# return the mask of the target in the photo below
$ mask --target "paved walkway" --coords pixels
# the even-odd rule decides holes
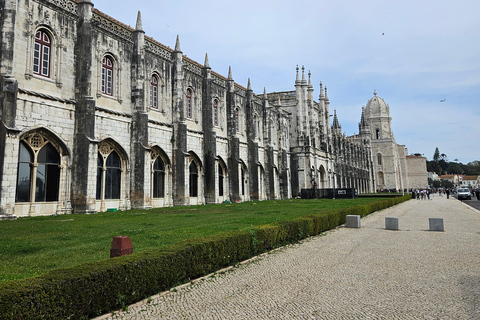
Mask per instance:
[[[373,214],[362,219],[360,229],[340,227],[324,234],[261,256],[243,265],[153,297],[130,307],[127,313],[117,312],[96,319],[307,319],[480,319],[480,212],[465,205],[455,199],[436,196],[431,200],[411,200],[391,208]],[[429,218],[444,218],[445,232],[429,231]],[[399,231],[385,230],[385,216],[399,218]]]

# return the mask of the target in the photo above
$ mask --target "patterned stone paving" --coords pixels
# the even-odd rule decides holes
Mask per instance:
[[[211,275],[130,306],[127,312],[117,312],[97,318],[97,320],[180,319],[414,319],[480,319],[480,212],[462,204],[457,200],[438,197],[428,200],[411,200],[361,219],[361,229],[340,228],[255,258],[240,266]],[[430,232],[428,218],[444,218],[445,232]],[[385,220],[386,216],[399,218],[399,231],[385,230]]]

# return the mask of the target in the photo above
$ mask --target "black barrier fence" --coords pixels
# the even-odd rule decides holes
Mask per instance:
[[[336,189],[329,188],[325,189],[301,189],[301,199],[318,199],[322,198],[331,199],[335,198],[336,199],[353,199],[358,198],[358,196],[355,188],[342,188]]]

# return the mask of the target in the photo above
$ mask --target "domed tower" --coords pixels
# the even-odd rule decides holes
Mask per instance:
[[[374,96],[367,103],[365,111],[365,117],[370,126],[371,136],[372,140],[390,139],[394,140],[393,133],[391,127],[391,122],[390,111],[389,107],[382,98],[378,97],[376,91],[374,91]]]
[[[374,96],[367,102],[362,121],[367,123],[367,125],[363,125],[364,129],[369,128],[372,160],[375,174],[375,182],[377,190],[401,190],[403,186],[401,164],[399,154],[399,149],[403,146],[397,146],[391,126],[391,120],[389,107],[382,98],[378,97],[376,91],[374,91]],[[364,134],[369,130],[363,130]]]

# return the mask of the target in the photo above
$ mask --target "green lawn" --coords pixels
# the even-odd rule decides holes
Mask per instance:
[[[330,200],[326,199],[310,200],[284,200],[211,205],[178,207],[144,210],[137,210],[89,215],[78,214],[28,218],[0,221],[0,281],[5,281],[26,278],[40,275],[52,270],[70,267],[80,264],[109,258],[111,242],[114,236],[129,236],[132,241],[134,253],[163,246],[184,240],[227,231],[247,229],[253,226],[288,220],[302,216],[347,207],[384,200],[377,198],[361,198],[353,200]]]

